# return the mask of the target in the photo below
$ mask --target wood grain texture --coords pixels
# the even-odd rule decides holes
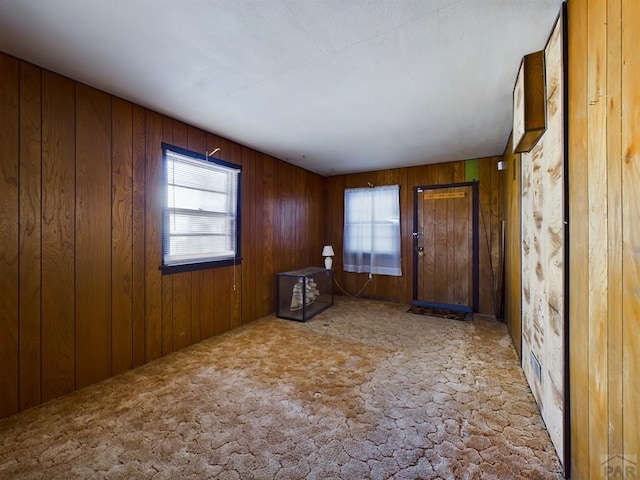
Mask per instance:
[[[418,258],[418,289],[419,295],[416,300],[467,306],[471,307],[473,303],[472,269],[473,265],[472,254],[472,208],[473,196],[471,187],[452,187],[425,190],[418,194],[418,215],[421,231],[425,234],[419,238],[418,245],[424,248],[425,255]]]
[[[20,411],[41,403],[41,268],[42,204],[41,199],[42,177],[42,124],[41,120],[42,104],[42,82],[40,69],[24,62],[20,62],[20,181],[19,185],[20,233],[20,266],[19,305],[20,325],[19,338],[20,366],[19,373],[20,395]]]
[[[173,329],[172,336],[172,351],[178,350],[192,344],[191,330],[192,308],[192,272],[179,273],[172,274],[172,297],[173,309],[172,313],[173,320],[172,325]],[[163,279],[163,282],[167,280],[166,274]]]
[[[91,384],[111,376],[111,280],[111,217],[111,99],[109,95],[83,85],[76,85],[76,211],[76,239],[75,260],[76,296],[75,300],[76,314],[76,388]]]
[[[576,478],[601,478],[603,459],[622,455],[633,462],[639,448],[638,381],[638,320],[640,313],[638,306],[638,246],[640,235],[637,219],[640,207],[638,192],[638,126],[640,118],[640,98],[637,87],[640,62],[637,46],[639,42],[640,3],[627,0],[569,2],[569,164],[571,257],[570,261],[571,289],[570,293],[571,399],[572,476]]]
[[[162,304],[161,337],[161,350],[163,356],[168,354],[174,351],[174,340],[173,342],[174,329],[173,325],[174,313],[173,305],[175,296],[173,287],[174,275],[163,275],[161,279],[161,284],[162,294],[161,298]]]
[[[225,332],[230,329],[230,301],[229,268],[227,267],[214,269],[214,274],[215,296],[216,300],[214,322],[214,334],[217,335]]]
[[[568,125],[569,157],[568,155],[570,239],[571,254],[569,259],[570,277],[569,304],[570,337],[571,435],[571,473],[576,478],[588,478],[589,465],[592,460],[589,454],[589,377],[589,332],[588,325],[589,313],[588,302],[583,301],[588,294],[589,277],[588,268],[589,257],[588,248],[588,220],[589,216],[587,188],[589,181],[589,172],[587,166],[587,141],[588,137],[587,118],[587,9],[586,2],[570,1],[568,5],[568,36],[569,48],[568,63],[569,120]]]
[[[3,221],[0,263],[4,285],[0,369],[2,394],[0,418],[59,396],[111,374],[122,371],[273,312],[275,267],[319,262],[324,230],[324,178],[198,129],[0,53],[0,89],[3,151],[0,181],[5,186],[0,193]],[[241,265],[176,275],[161,275],[163,186],[161,141],[196,150],[223,145],[222,159],[242,165],[242,250],[246,258]],[[291,249],[292,237],[299,245]]]
[[[112,156],[111,160],[112,176],[111,232],[112,254],[111,271],[112,293],[111,297],[112,371],[115,374],[132,368],[133,364],[133,168],[133,119],[132,104],[118,99],[112,99]]]
[[[608,383],[607,387],[608,403],[608,452],[624,452],[623,438],[624,418],[619,405],[623,405],[623,287],[622,238],[624,225],[622,219],[622,155],[621,144],[622,116],[621,77],[622,41],[621,28],[621,1],[608,1],[607,6],[607,103],[607,140],[606,151],[608,179],[607,186],[607,245],[608,257],[607,266],[608,286],[607,361]]]
[[[492,250],[491,243],[491,233],[498,217],[492,218],[492,211],[491,204],[492,200],[491,189],[491,169],[496,169],[496,163],[494,160],[491,165],[486,165],[487,162],[481,162],[479,170],[479,180],[480,184],[486,187],[479,189],[479,266],[480,272],[486,272],[484,277],[488,283],[487,287],[483,287],[483,281],[480,282],[481,286],[479,293],[479,312],[493,313],[495,290],[495,278],[491,254]]]
[[[590,457],[594,459],[599,458],[608,451],[608,418],[607,371],[608,315],[608,264],[608,248],[607,201],[608,176],[607,165],[607,63],[606,40],[607,33],[606,18],[606,0],[588,0],[588,42],[587,93],[589,104],[587,111],[587,127],[589,131],[587,167],[590,175],[599,180],[588,182],[589,228],[589,288],[588,292],[589,316],[589,351],[603,353],[589,356],[589,447]],[[589,475],[594,478],[601,474],[601,466],[597,462],[591,461]]]
[[[42,301],[42,401],[46,401],[74,390],[75,386],[75,177],[75,82],[43,70],[42,83]]]
[[[256,227],[256,211],[255,200],[256,196],[255,191],[256,182],[255,167],[255,152],[247,147],[243,147],[241,152],[243,169],[241,180],[241,200],[243,216],[241,230],[242,246],[249,245],[256,246],[259,233]],[[247,249],[242,248],[241,253],[243,258],[242,265],[242,323],[248,323],[255,315],[256,308],[254,291],[256,282],[256,269],[254,268],[256,260],[256,248]]]
[[[7,416],[18,412],[20,403],[19,396],[19,295],[16,286],[19,282],[19,195],[20,113],[20,76],[19,61],[0,53],[0,140],[0,214],[0,292],[0,369],[0,416]]]
[[[263,181],[262,190],[262,237],[264,243],[262,247],[262,269],[263,275],[260,284],[262,287],[260,291],[262,302],[260,313],[265,314],[269,312],[275,311],[275,274],[277,270],[275,267],[274,253],[276,242],[274,242],[274,226],[276,195],[274,179],[274,162],[272,157],[262,154],[262,177]]]
[[[623,269],[623,310],[622,314],[623,326],[623,361],[621,379],[623,383],[623,439],[624,453],[631,455],[640,453],[640,414],[637,407],[640,403],[640,334],[640,255],[640,192],[638,187],[640,179],[640,93],[637,84],[640,73],[640,52],[637,47],[640,43],[640,3],[633,0],[621,0],[622,22],[622,60],[621,83],[622,129],[621,133],[622,161],[621,171],[622,179],[622,209],[623,235],[622,241]]]
[[[430,279],[435,285],[435,299],[445,299],[447,298],[447,290],[449,281],[448,272],[449,266],[447,261],[440,261],[443,257],[447,260],[447,247],[449,242],[448,233],[448,217],[447,200],[443,201],[436,201],[435,210],[435,220],[433,225],[435,238],[435,242],[432,247],[434,250],[434,276]],[[447,176],[439,181],[450,183]],[[446,300],[442,302],[447,304]],[[426,245],[425,248],[430,248]]]
[[[525,375],[537,402],[560,461],[564,463],[565,445],[565,303],[564,212],[565,198],[564,177],[565,157],[563,51],[563,26],[560,18],[554,27],[545,48],[545,62],[547,126],[545,133],[531,151],[521,154],[522,166],[522,273],[523,290],[522,301],[522,364]],[[540,376],[532,365],[537,360],[540,366]]]
[[[510,137],[503,159],[508,164],[508,169],[501,172],[502,188],[504,201],[505,237],[505,250],[504,254],[505,270],[505,308],[504,317],[518,355],[522,361],[522,342],[521,335],[522,331],[521,306],[521,258],[522,244],[521,240],[520,177],[520,154],[512,153],[512,138]]]
[[[162,129],[162,117],[158,114],[147,110],[145,122],[146,129],[145,136],[145,267],[145,361],[147,362],[159,357],[163,354],[162,345],[162,278],[159,268],[162,262],[162,210],[164,189],[162,183],[162,153],[161,149]]]
[[[490,190],[490,224],[491,230],[489,252],[491,260],[491,264],[493,283],[491,287],[492,310],[498,318],[503,318],[503,314],[501,302],[503,294],[502,287],[502,283],[504,252],[502,237],[503,227],[498,219],[503,219],[503,205],[499,171],[497,169],[497,164],[498,158],[494,158],[494,164],[489,168],[491,185]]]
[[[529,152],[543,134],[546,127],[545,63],[543,51],[539,51],[524,56],[520,68],[518,81],[522,82],[522,92],[518,91],[517,86],[514,90],[514,153]],[[516,101],[516,92],[522,96],[521,102]]]
[[[264,248],[264,244],[262,241],[265,235],[265,225],[264,206],[267,201],[265,197],[265,187],[263,154],[256,152],[255,157],[255,186],[256,198],[253,204],[256,212],[255,223],[254,223],[256,231],[255,242],[251,244],[244,243],[243,252],[249,244],[255,248],[254,265],[255,278],[254,283],[255,289],[252,294],[253,301],[255,306],[255,315],[258,317],[265,315],[270,307],[264,298],[266,294],[264,291],[265,287],[265,281],[270,281],[265,277]],[[267,242],[271,239],[266,239]]]
[[[134,367],[143,364],[145,360],[145,260],[145,187],[146,176],[145,171],[146,146],[145,142],[146,134],[146,119],[145,110],[141,107],[134,105],[132,112],[132,151],[133,155],[132,186],[132,282],[132,361]]]

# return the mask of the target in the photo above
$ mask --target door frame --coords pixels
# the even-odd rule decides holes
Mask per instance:
[[[417,250],[418,244],[418,194],[428,190],[432,190],[459,187],[472,187],[472,296],[472,301],[471,310],[478,313],[479,305],[479,181],[471,181],[446,184],[413,186],[413,230],[412,234],[413,240],[413,285],[412,304],[421,306],[440,307],[447,308],[451,310],[459,310],[468,311],[469,308],[456,305],[452,305],[428,302],[418,300],[418,254]]]

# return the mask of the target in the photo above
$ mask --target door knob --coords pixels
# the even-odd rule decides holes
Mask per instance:
[[[419,246],[415,248],[417,252],[419,257],[423,257],[425,255],[424,248],[424,247]]]

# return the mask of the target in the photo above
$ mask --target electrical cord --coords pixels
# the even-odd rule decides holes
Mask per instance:
[[[367,285],[371,282],[372,278],[371,274],[361,289],[355,295],[349,293],[345,290],[342,287],[338,282],[336,278],[334,276],[334,282],[342,292],[346,295],[350,297],[359,297],[365,289]]]

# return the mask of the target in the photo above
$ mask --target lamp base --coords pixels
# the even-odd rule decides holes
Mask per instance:
[[[326,257],[325,258],[324,262],[325,264],[325,268],[328,270],[332,269],[332,257],[328,257],[330,256]]]

